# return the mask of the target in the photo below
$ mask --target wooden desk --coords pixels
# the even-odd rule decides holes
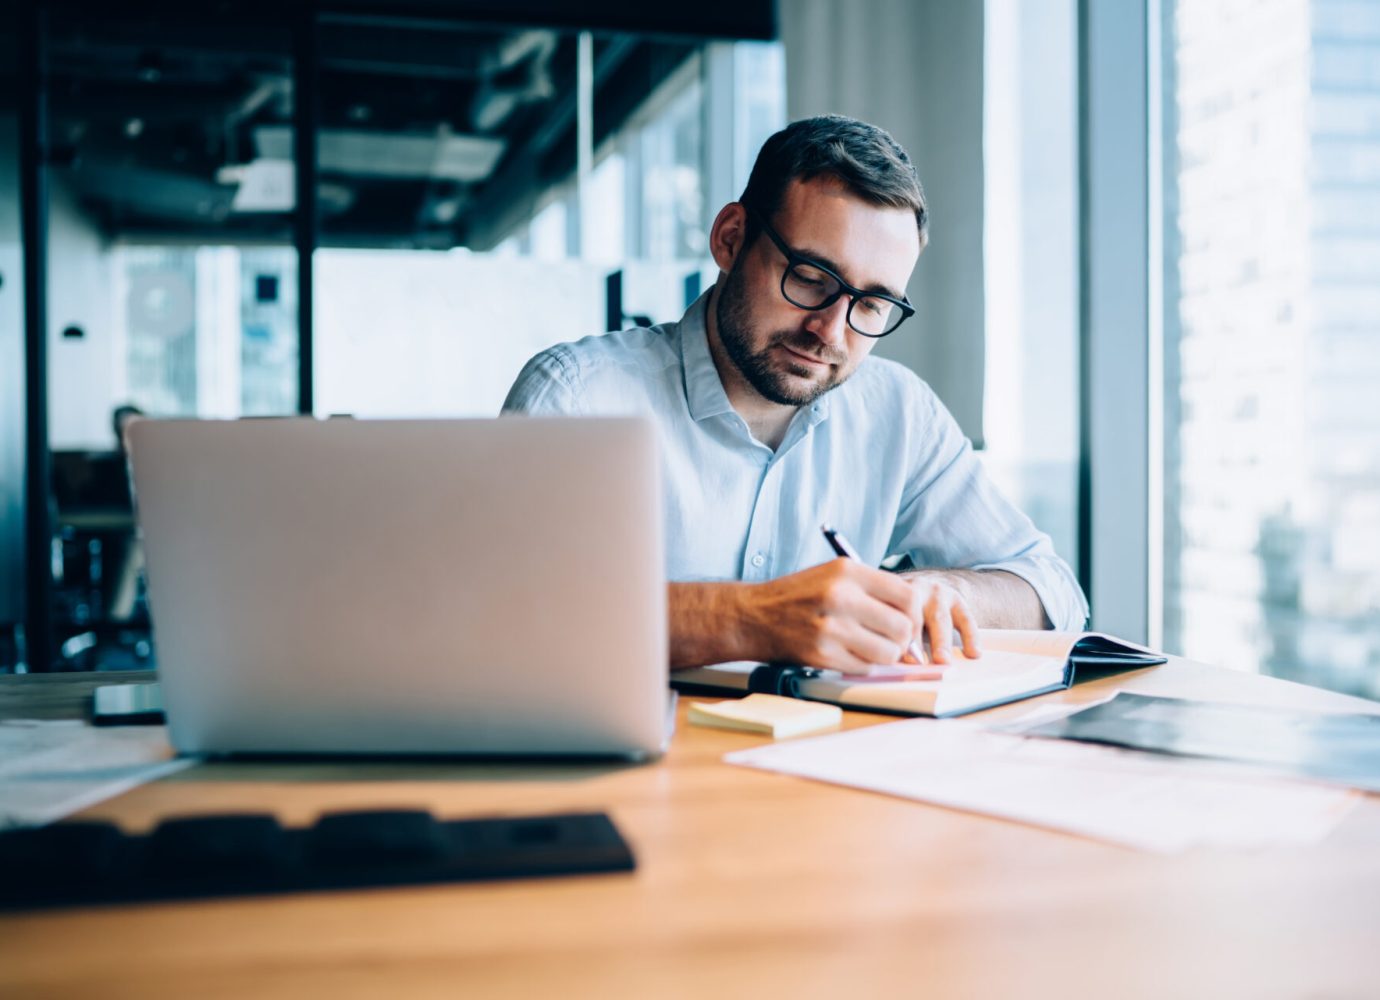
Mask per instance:
[[[1009,822],[723,765],[724,752],[757,744],[758,737],[690,727],[682,722],[668,758],[648,767],[454,764],[337,766],[207,765],[143,787],[86,812],[139,830],[180,812],[272,809],[290,823],[306,823],[326,809],[422,805],[445,817],[584,809],[608,809],[638,854],[634,874],[5,916],[0,919],[0,995],[197,996],[805,996],[1068,997],[1359,997],[1380,995],[1380,795],[1370,797],[1319,847],[1250,853],[1204,851],[1162,858]],[[1178,662],[1046,697],[1084,701],[1113,686],[1255,703],[1378,710],[1380,706],[1295,685]],[[13,716],[21,705],[10,680],[0,686],[0,710]],[[33,686],[67,684],[69,708],[78,704],[76,682],[38,679]],[[849,728],[888,720],[850,712]],[[46,689],[40,698],[50,710],[61,697]]]

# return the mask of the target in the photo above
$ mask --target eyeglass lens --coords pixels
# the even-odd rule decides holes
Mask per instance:
[[[843,292],[839,283],[831,274],[805,264],[794,264],[787,269],[783,282],[783,292],[788,301],[801,308],[812,309],[820,308],[832,303]],[[902,311],[895,303],[880,297],[864,295],[853,301],[849,309],[848,322],[858,332],[872,336],[881,336],[893,330],[902,319]]]

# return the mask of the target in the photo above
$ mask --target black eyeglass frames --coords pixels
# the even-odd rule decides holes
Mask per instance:
[[[749,212],[787,260],[787,265],[782,274],[781,291],[784,298],[798,308],[814,311],[830,307],[842,296],[847,295],[850,300],[846,323],[857,333],[872,338],[880,338],[893,332],[916,311],[908,302],[877,292],[870,292],[851,286],[832,270],[792,249],[765,219],[754,209],[748,208]]]

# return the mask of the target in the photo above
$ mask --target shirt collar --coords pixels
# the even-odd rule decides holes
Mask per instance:
[[[680,324],[682,359],[687,400],[692,418],[698,422],[719,415],[735,412],[727,396],[710,351],[707,338],[707,314],[713,287],[690,305]]]
[[[708,345],[707,316],[713,289],[712,286],[690,306],[680,322],[681,348],[687,401],[692,418],[698,422],[719,415],[736,412],[728,399]],[[828,416],[833,390],[823,395],[807,407],[805,418],[799,418],[806,429],[814,427]]]

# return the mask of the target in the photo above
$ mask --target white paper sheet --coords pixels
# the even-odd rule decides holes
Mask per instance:
[[[48,721],[13,719],[0,721],[0,829],[46,824],[127,790],[197,763],[197,758],[177,758],[169,743],[165,726],[95,727],[76,720]]]
[[[970,721],[921,719],[880,725],[833,735],[768,745],[726,755],[730,763],[874,791],[1053,828],[1148,851],[1171,853],[1194,847],[1254,848],[1318,842],[1335,827],[1360,797],[1358,793],[1299,782],[1260,777],[1210,763],[1153,756],[1076,743],[1034,739],[988,731]]]

